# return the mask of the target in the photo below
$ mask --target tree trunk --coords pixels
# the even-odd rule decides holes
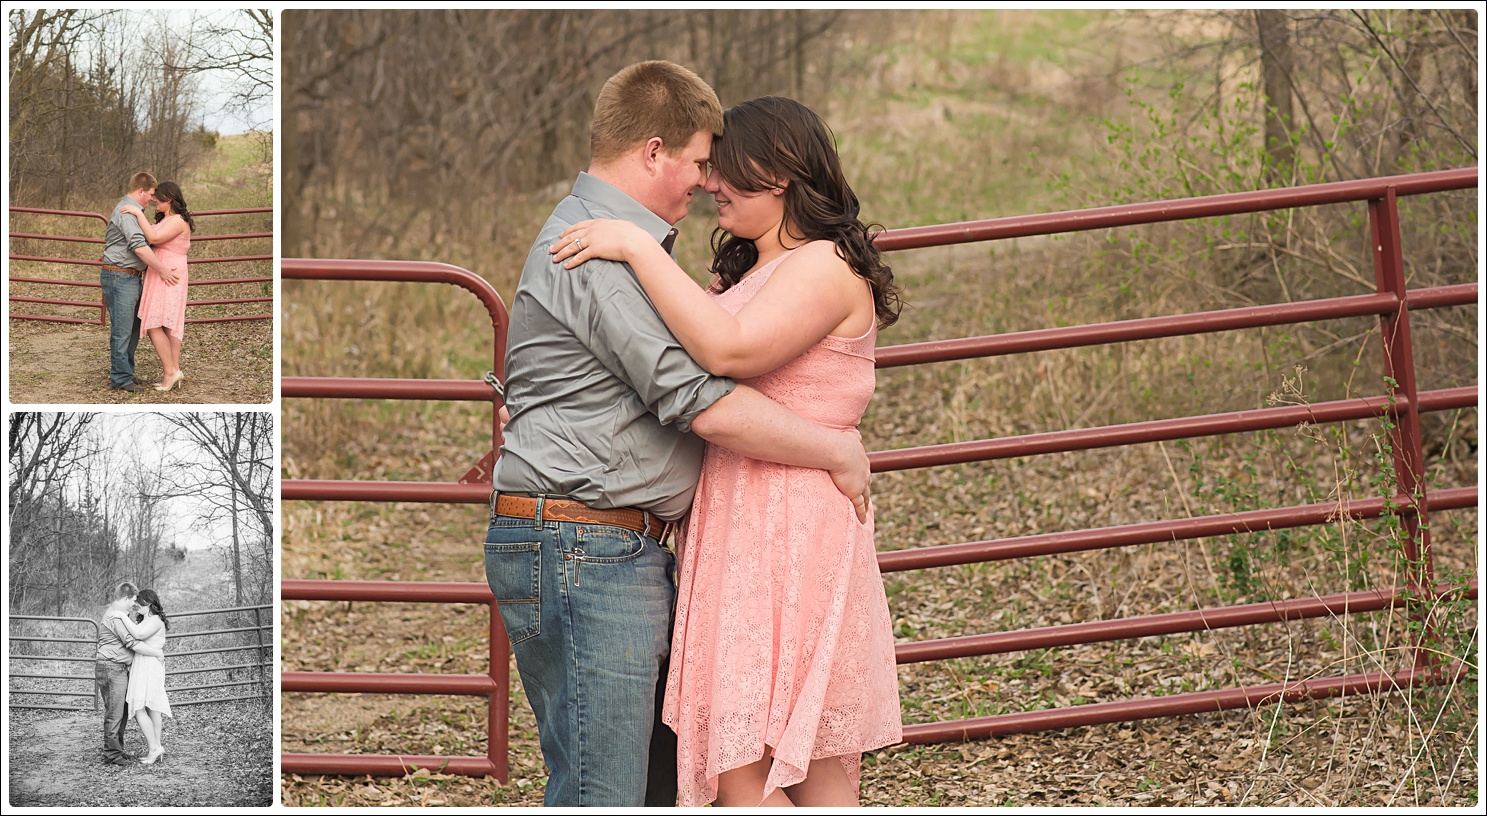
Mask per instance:
[[[1291,44],[1290,22],[1286,12],[1275,10],[1256,10],[1255,14],[1261,51],[1261,63],[1265,111],[1264,135],[1266,155],[1265,178],[1272,185],[1283,184],[1289,179],[1294,161],[1294,150],[1291,134],[1293,118],[1293,88],[1294,62]]]
[[[235,606],[242,607],[244,602],[242,563],[239,534],[237,490],[233,490],[231,521],[232,539],[231,548],[232,568],[235,597]]]
[[[62,605],[63,601],[63,555],[65,549],[62,545],[62,512],[55,515],[56,523],[54,530],[53,547],[56,557],[56,569],[54,574],[55,590],[54,616],[63,617]]]

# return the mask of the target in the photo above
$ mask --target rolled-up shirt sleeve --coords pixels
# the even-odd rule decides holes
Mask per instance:
[[[628,268],[610,261],[590,261],[574,272],[585,275],[591,297],[583,299],[589,311],[574,328],[588,333],[579,337],[601,363],[617,377],[629,384],[659,421],[689,433],[693,419],[735,388],[733,380],[712,375],[696,363],[670,332]]]
[[[118,613],[112,613],[105,617],[104,623],[109,629],[120,641],[126,648],[132,648],[138,640],[129,631],[122,618],[122,614]]]

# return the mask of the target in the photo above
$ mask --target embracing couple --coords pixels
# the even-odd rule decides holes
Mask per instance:
[[[100,279],[109,325],[110,389],[134,392],[143,391],[144,382],[135,377],[135,353],[142,331],[147,332],[161,361],[163,377],[154,389],[168,392],[185,378],[179,363],[188,287],[187,259],[194,222],[178,184],[168,181],[157,184],[151,173],[139,172],[130,179],[129,192],[117,203],[107,224]],[[146,217],[144,207],[152,205],[157,209],[153,222]]]
[[[509,317],[504,443],[495,467],[485,555],[487,576],[511,642],[549,771],[547,805],[855,806],[861,753],[898,742],[902,735],[891,623],[873,542],[869,464],[856,427],[873,393],[876,330],[897,319],[899,291],[862,222],[828,128],[814,112],[794,100],[766,96],[723,110],[714,91],[693,72],[668,61],[631,64],[609,79],[598,97],[591,127],[591,163],[542,229],[525,264]],[[719,208],[711,284],[704,292],[672,259],[675,228],[699,188],[711,192]]]
[[[139,760],[142,765],[154,764],[163,758],[162,717],[173,717],[166,693],[163,658],[169,624],[158,596],[152,589],[137,590],[133,584],[125,582],[118,585],[114,599],[104,612],[100,626],[95,661],[96,688],[103,701],[104,721],[104,763],[129,766],[135,758],[124,749],[125,728],[131,711],[146,740],[147,754]]]

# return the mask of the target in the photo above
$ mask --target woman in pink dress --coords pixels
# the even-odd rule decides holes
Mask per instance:
[[[154,224],[150,223],[140,208],[130,206],[122,209],[135,216],[161,265],[172,272],[173,279],[163,277],[152,268],[145,273],[138,314],[142,330],[146,331],[161,361],[163,373],[162,382],[155,386],[156,390],[169,391],[185,378],[180,366],[180,354],[188,295],[188,267],[187,258],[194,221],[178,185],[167,180],[157,185],[155,194],[156,214]]]
[[[126,694],[126,703],[146,739],[149,754],[141,760],[142,764],[153,764],[163,757],[163,717],[173,717],[166,690],[163,657],[169,624],[157,593],[151,589],[143,589],[136,595],[135,610],[143,616],[137,625],[130,616],[125,616],[124,622],[129,631],[147,650],[135,647],[136,654],[130,668]]]
[[[902,734],[891,622],[876,559],[870,510],[864,522],[824,471],[759,462],[709,444],[679,557],[678,602],[663,718],[678,734],[678,778],[680,805],[856,806],[861,752],[899,742]],[[747,383],[814,422],[855,429],[874,389],[874,349],[877,328],[895,322],[900,306],[897,287],[858,215],[859,203],[843,176],[830,131],[814,112],[794,100],[765,96],[725,110],[724,135],[715,141],[706,189],[717,198],[718,215],[712,285],[703,292],[646,232],[625,221],[589,221],[574,225],[554,247],[554,258],[570,267],[596,256],[628,262],[680,344],[707,370]]]

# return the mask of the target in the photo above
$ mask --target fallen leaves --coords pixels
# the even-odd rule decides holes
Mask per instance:
[[[176,707],[173,718],[164,720],[165,761],[152,765],[115,766],[102,764],[101,712],[28,712],[24,717],[12,709],[9,760],[11,804],[56,807],[266,807],[274,803],[274,746],[271,707],[261,703],[219,703]],[[126,729],[125,750],[142,754],[143,738],[131,723]]]

